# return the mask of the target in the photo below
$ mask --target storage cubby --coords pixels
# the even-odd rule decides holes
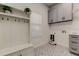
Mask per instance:
[[[30,33],[29,35],[30,31],[30,18],[24,13],[25,12],[18,9],[11,7],[12,11],[12,13],[4,13],[4,12],[0,10],[0,55],[6,55],[19,51],[23,49],[26,49],[33,46],[32,45],[30,42]],[[5,5],[0,4],[0,8],[1,7]]]

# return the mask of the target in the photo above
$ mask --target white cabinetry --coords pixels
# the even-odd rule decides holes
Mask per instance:
[[[72,11],[73,7],[72,9],[72,3],[60,3],[62,4],[57,4],[52,7],[51,8],[49,12],[49,23],[54,23],[61,22],[68,21],[72,20]],[[50,21],[51,20],[53,21]]]
[[[74,54],[79,55],[79,35],[70,34],[69,37],[69,51]]]
[[[57,12],[58,16],[58,21],[61,21],[72,20],[72,4],[68,3],[63,4],[65,3],[61,4],[59,4],[58,7],[58,14]]]
[[[57,5],[53,7],[52,8],[49,12],[49,21],[50,23],[55,22],[57,22]]]

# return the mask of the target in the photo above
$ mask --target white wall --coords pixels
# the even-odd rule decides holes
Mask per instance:
[[[33,13],[37,13],[41,15],[42,17],[42,32],[43,36],[39,38],[36,38],[35,41],[33,39],[32,43],[36,45],[34,46],[40,46],[40,45],[45,43],[48,42],[48,35],[49,31],[48,24],[48,9],[45,5],[37,3],[38,4],[34,3],[24,3],[26,4],[22,3],[21,4],[19,3],[20,4],[15,3],[11,4],[13,3],[9,4],[6,3],[6,5],[8,5],[22,10],[27,7],[31,8],[31,9]],[[31,20],[32,20],[32,19],[31,18]],[[32,41],[32,38],[31,39]]]
[[[60,23],[52,24],[49,29],[50,29],[50,33],[55,34],[53,33],[57,33],[55,35],[56,43],[62,45],[66,47],[69,47],[69,34],[79,34],[79,4],[75,3],[77,4],[73,4],[73,21],[69,22]],[[66,32],[66,34],[61,32],[63,31],[61,30],[65,30]]]

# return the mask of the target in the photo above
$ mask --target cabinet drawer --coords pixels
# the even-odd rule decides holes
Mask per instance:
[[[79,42],[77,41],[72,40],[71,39],[70,44],[79,44]]]
[[[70,38],[74,38],[77,39],[75,38],[79,39],[79,35],[69,35]]]
[[[79,42],[74,41],[70,41],[69,43],[69,47],[73,47],[78,48],[79,46]]]
[[[69,37],[69,40],[79,41],[79,38],[73,38]]]
[[[69,38],[69,44],[74,44],[79,45],[79,40],[72,40],[74,39],[70,40]]]
[[[78,44],[74,44],[70,43],[69,44],[70,49],[71,47],[76,48],[78,48]]]
[[[71,46],[69,50],[75,53],[79,53],[79,50],[76,48],[72,47]]]
[[[78,51],[78,49],[73,47],[71,47],[71,50]]]

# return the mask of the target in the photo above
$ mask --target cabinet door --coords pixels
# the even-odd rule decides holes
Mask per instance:
[[[64,11],[64,15],[62,15],[66,17],[65,18],[64,20],[72,20],[72,14],[73,10],[72,9],[72,3],[66,3],[64,6],[66,7],[63,7]]]
[[[57,5],[54,6],[54,8],[53,6],[49,12],[49,20],[52,20],[49,22],[57,22]]]
[[[61,3],[63,4],[59,4],[58,7],[58,21],[63,21],[72,20],[72,4],[70,3]]]

